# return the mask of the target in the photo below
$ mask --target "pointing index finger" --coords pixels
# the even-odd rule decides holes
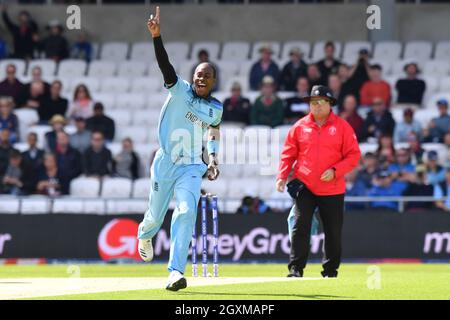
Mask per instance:
[[[155,18],[159,23],[160,12],[160,8],[158,5],[156,8],[156,14]]]

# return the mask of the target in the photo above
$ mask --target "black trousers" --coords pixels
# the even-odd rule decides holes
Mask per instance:
[[[301,270],[305,269],[310,249],[310,236],[312,220],[314,211],[318,207],[325,237],[325,254],[323,260],[323,268],[325,274],[332,274],[336,273],[341,261],[341,239],[343,222],[344,204],[344,194],[325,196],[319,196],[314,194],[305,187],[300,192],[296,200],[296,218],[292,233],[289,269],[294,266]]]

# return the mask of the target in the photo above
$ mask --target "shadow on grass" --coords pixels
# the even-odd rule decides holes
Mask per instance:
[[[323,295],[317,294],[317,295],[287,294],[263,293],[238,293],[216,292],[207,292],[186,291],[176,293],[182,295],[199,295],[222,296],[245,296],[268,297],[294,298],[317,299],[315,300],[326,299],[332,299],[330,298],[339,299],[353,299],[354,297],[339,296],[331,295]]]

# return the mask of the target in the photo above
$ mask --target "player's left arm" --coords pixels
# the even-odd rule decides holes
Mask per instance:
[[[218,157],[220,138],[220,124],[216,126],[211,125],[208,127],[207,138],[207,150],[209,158],[209,162],[207,171],[207,175],[208,179],[212,181],[218,178],[220,172],[218,168]]]

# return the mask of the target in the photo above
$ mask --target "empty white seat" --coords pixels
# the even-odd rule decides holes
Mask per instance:
[[[178,42],[169,42],[165,44],[165,46],[167,53],[171,60],[171,61],[175,62],[182,61],[188,59],[189,49],[189,44],[186,42],[180,41],[176,41]]]
[[[86,199],[88,200],[83,200],[83,213],[87,214],[91,214],[102,215],[106,213],[106,201],[105,201],[101,199]]]
[[[54,76],[55,74],[56,68],[56,64],[54,60],[48,59],[34,59],[36,60],[31,60],[28,65],[28,68],[27,75],[31,76],[32,69],[38,65],[41,69],[43,78],[45,76]]]
[[[70,85],[70,90],[73,91],[79,85],[85,85],[89,90],[91,94],[99,91],[100,87],[100,79],[93,77],[74,77]]]
[[[220,181],[210,181],[207,179],[202,179],[201,189],[208,193],[210,193],[214,195],[218,195],[219,199],[222,195],[222,197],[227,194],[227,180],[223,179],[222,178],[219,184],[218,182]]]
[[[400,42],[396,41],[381,41],[377,43],[376,42],[373,54],[373,58],[375,59],[384,60],[389,60],[391,61],[400,59],[402,50],[402,45]]]
[[[362,49],[366,49],[370,53],[371,53],[372,47],[370,42],[366,41],[350,41],[345,44],[345,46],[343,51],[342,60],[343,60],[352,65],[356,63],[359,55],[359,51]]]
[[[132,181],[131,179],[123,178],[108,178],[103,180],[101,194],[102,197],[107,198],[126,198],[130,197],[131,193]]]
[[[201,41],[203,42],[198,42],[194,43],[192,48],[191,55],[191,59],[193,59],[197,60],[198,52],[201,50],[205,50],[208,52],[209,58],[212,61],[216,61],[214,60],[218,59],[219,54],[220,46],[219,42],[209,41]]]
[[[243,165],[241,164],[220,164],[220,169],[219,167],[220,173],[220,175],[227,178],[238,178],[242,176]]]
[[[225,89],[225,85],[231,77],[237,76],[239,71],[239,63],[235,61],[220,61],[216,64],[219,70],[219,76],[221,88],[218,89]],[[217,99],[216,92],[213,94],[215,95]]]
[[[446,76],[448,77],[442,77],[440,80],[439,90],[442,92],[450,92],[450,76]]]
[[[237,199],[241,199],[248,195],[253,197],[258,196],[260,187],[258,178],[242,178],[240,179],[230,179],[228,182],[228,192],[227,196],[231,198]]]
[[[432,43],[427,41],[410,41],[412,42],[408,42],[405,46],[404,59],[415,59],[419,61],[422,61],[427,60],[431,58],[432,50]]]
[[[147,127],[157,126],[159,120],[160,112],[159,110],[138,110],[133,112],[132,117],[132,124],[135,126],[140,126]]]
[[[2,59],[4,60],[0,60],[0,79],[2,79],[2,82],[6,75],[6,67],[11,64],[13,64],[16,68],[16,75],[17,77],[22,76],[25,74],[26,66],[26,61],[21,59]]]
[[[190,82],[193,76],[194,70],[198,63],[196,60],[182,60],[184,61],[180,61],[176,64],[175,68],[179,76],[183,79]]]
[[[258,195],[261,199],[266,200],[270,199],[271,195],[276,191],[275,188],[275,184],[276,178],[271,176],[266,176],[268,177],[261,177],[259,180],[259,184],[260,186]]]
[[[100,183],[99,179],[91,177],[79,177],[72,180],[70,184],[70,194],[72,197],[87,198],[94,198],[98,197],[100,190]]]
[[[435,56],[433,57],[437,60],[450,60],[450,41],[442,41],[437,43],[435,51]]]
[[[108,200],[106,204],[106,213],[110,215],[121,214],[142,214],[146,212],[147,206],[147,201],[138,199],[122,199],[120,200]]]
[[[424,75],[427,75],[435,77],[439,77],[448,76],[450,73],[450,60],[447,61],[443,60],[429,60],[424,63],[423,67],[423,71]]]
[[[129,79],[120,77],[107,77],[109,78],[104,78],[101,82],[101,92],[114,93],[124,93],[128,91],[130,86],[130,83]]]
[[[24,141],[26,136],[27,130],[31,125],[36,124],[39,120],[39,116],[36,110],[31,109],[27,108],[23,108],[19,109],[15,109],[14,112],[18,118],[19,126],[20,140]]]
[[[116,95],[116,106],[115,106],[117,109],[129,111],[137,109],[141,109],[145,107],[146,101],[146,96],[142,93],[121,93]]]
[[[21,152],[23,152],[27,150],[28,150],[29,146],[27,142],[17,142],[13,144],[13,148]]]
[[[438,77],[428,76],[419,76],[419,79],[421,79],[425,81],[426,85],[426,93],[428,94],[432,94],[439,91],[440,82]]]
[[[163,87],[163,81],[162,77],[158,78],[154,77],[133,77],[131,80],[131,86],[130,91],[132,92],[139,93],[143,93],[160,92],[162,87]]]
[[[135,143],[146,143],[148,140],[148,136],[150,132],[149,128],[143,127],[131,126],[127,126],[129,127],[124,127],[117,131],[116,138],[117,141],[121,141],[123,139],[128,137],[132,139]]]
[[[105,61],[95,60],[90,63],[87,75],[90,77],[102,78],[111,77],[115,75],[117,66],[115,62],[109,61]]]
[[[231,89],[234,82],[238,82],[241,86],[241,89],[244,93],[248,91],[249,89],[249,81],[248,76],[232,76],[234,77],[230,77],[225,84],[224,83],[223,90],[226,92],[231,92]]]
[[[70,197],[61,197],[63,198],[55,199],[53,202],[52,213],[62,213],[66,214],[69,213],[76,214],[83,213],[83,201],[81,201],[77,199],[70,199]]]
[[[157,110],[161,110],[165,102],[168,98],[168,91],[164,90],[166,91],[164,91],[160,93],[150,93],[147,98],[146,105],[146,107],[152,109]]]
[[[140,61],[123,61],[119,63],[118,68],[118,76],[125,77],[140,77],[145,75],[147,68],[147,63]]]
[[[21,211],[20,209],[21,214],[43,214],[50,213],[50,202],[49,198],[42,196],[30,196],[21,200]]]
[[[264,46],[269,45],[272,51],[272,56],[274,59],[279,58],[281,50],[281,46],[279,42],[273,41],[258,41],[253,44],[252,48],[251,59],[254,60],[258,59],[260,56],[259,50]]]
[[[434,108],[430,109],[417,109],[414,115],[414,119],[416,120],[424,127],[428,126],[429,122],[434,118],[439,116],[439,114],[436,105]]]
[[[108,93],[94,92],[93,97],[96,102],[101,102],[104,106],[105,110],[115,108],[116,104],[116,95],[112,93]]]
[[[128,52],[128,43],[124,42],[107,42],[102,45],[100,55],[100,59],[103,60],[114,61],[118,62],[121,61],[126,60]]]
[[[223,44],[223,46],[221,56],[221,60],[230,60],[239,61],[249,59],[250,45],[248,42],[238,41],[234,41],[232,42],[227,42]]]
[[[324,48],[325,48],[326,41],[319,41],[314,44],[312,51],[311,60],[315,63],[324,58],[325,56]],[[335,48],[335,53],[334,55],[336,59],[340,58],[342,46],[340,42],[334,42]]]
[[[116,127],[121,128],[119,127],[126,126],[127,126],[131,124],[131,112],[128,110],[110,110],[105,114],[114,120]]]
[[[19,213],[20,204],[20,200],[18,199],[13,196],[2,196],[4,195],[0,196],[0,212],[3,214],[15,214]]]
[[[373,153],[377,151],[378,146],[377,144],[369,143],[360,143],[360,150],[363,155],[369,152]]]
[[[289,59],[289,53],[291,49],[296,48],[300,49],[300,50],[303,54],[303,58],[305,59],[309,58],[311,47],[310,43],[305,41],[288,41],[283,44],[282,51],[280,57],[282,60],[285,59]]]
[[[141,179],[136,179],[133,184],[132,193],[132,198],[148,198],[150,191],[151,187],[151,183],[149,178],[139,178]]]
[[[67,76],[74,76],[72,77],[80,76],[84,76],[85,72],[86,72],[87,64],[85,60],[75,59],[65,59],[67,60],[62,60],[59,64],[58,71],[57,75],[60,76],[66,77]]]
[[[130,56],[130,60],[141,61],[147,62],[154,58],[155,57],[153,45],[148,41],[144,41],[146,42],[137,42],[132,44],[131,49]]]

